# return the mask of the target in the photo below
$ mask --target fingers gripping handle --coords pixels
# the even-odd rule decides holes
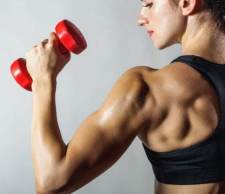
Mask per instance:
[[[61,20],[55,27],[56,34],[59,39],[59,49],[61,53],[67,55],[69,51],[70,52],[77,54],[79,54],[84,50],[86,49],[87,45],[86,41],[84,37],[77,27],[71,22],[67,20]],[[26,60],[22,58],[19,58],[12,63],[10,69],[12,74],[14,78],[20,86],[29,91],[31,91],[32,79],[27,70],[26,65]]]

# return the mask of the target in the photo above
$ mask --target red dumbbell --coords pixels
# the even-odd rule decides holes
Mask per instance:
[[[86,41],[82,34],[79,30],[74,24],[67,20],[62,20],[55,26],[55,30],[56,34],[59,39],[59,48],[61,53],[64,54],[68,52],[72,52],[76,54],[80,54],[84,49],[86,49],[87,45]],[[29,91],[31,91],[32,79],[27,70],[26,65],[26,60],[22,58],[19,58],[13,62],[10,68],[12,74],[14,78],[17,82],[20,85],[25,89]]]

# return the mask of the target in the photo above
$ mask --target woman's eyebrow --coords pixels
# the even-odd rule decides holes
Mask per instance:
[[[139,0],[142,2],[140,3],[144,3],[147,4],[149,1],[150,0]]]
[[[139,0],[142,2],[146,3],[146,0]]]

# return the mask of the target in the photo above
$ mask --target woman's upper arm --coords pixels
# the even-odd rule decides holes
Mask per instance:
[[[147,91],[146,85],[144,87],[140,76],[136,71],[128,70],[118,79],[107,96],[102,106],[95,112],[89,115],[81,124],[76,131],[69,144],[68,145],[66,155],[62,164],[58,172],[63,178],[65,182],[61,189],[63,191],[74,191],[86,184],[102,173],[115,163],[128,147],[141,129],[141,125],[145,122],[142,111],[144,103],[140,101],[144,99],[143,94],[147,94],[147,92],[143,93],[143,89]]]

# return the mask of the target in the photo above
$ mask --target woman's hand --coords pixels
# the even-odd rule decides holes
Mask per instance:
[[[50,34],[49,39],[46,39],[37,45],[31,48],[31,50],[26,53],[26,61],[27,69],[29,73],[33,80],[41,81],[41,80],[47,78],[45,77],[50,77],[56,79],[57,76],[59,72],[63,69],[65,65],[70,59],[70,52],[62,54],[60,51],[59,46],[59,41],[55,33],[53,32],[51,33]]]

